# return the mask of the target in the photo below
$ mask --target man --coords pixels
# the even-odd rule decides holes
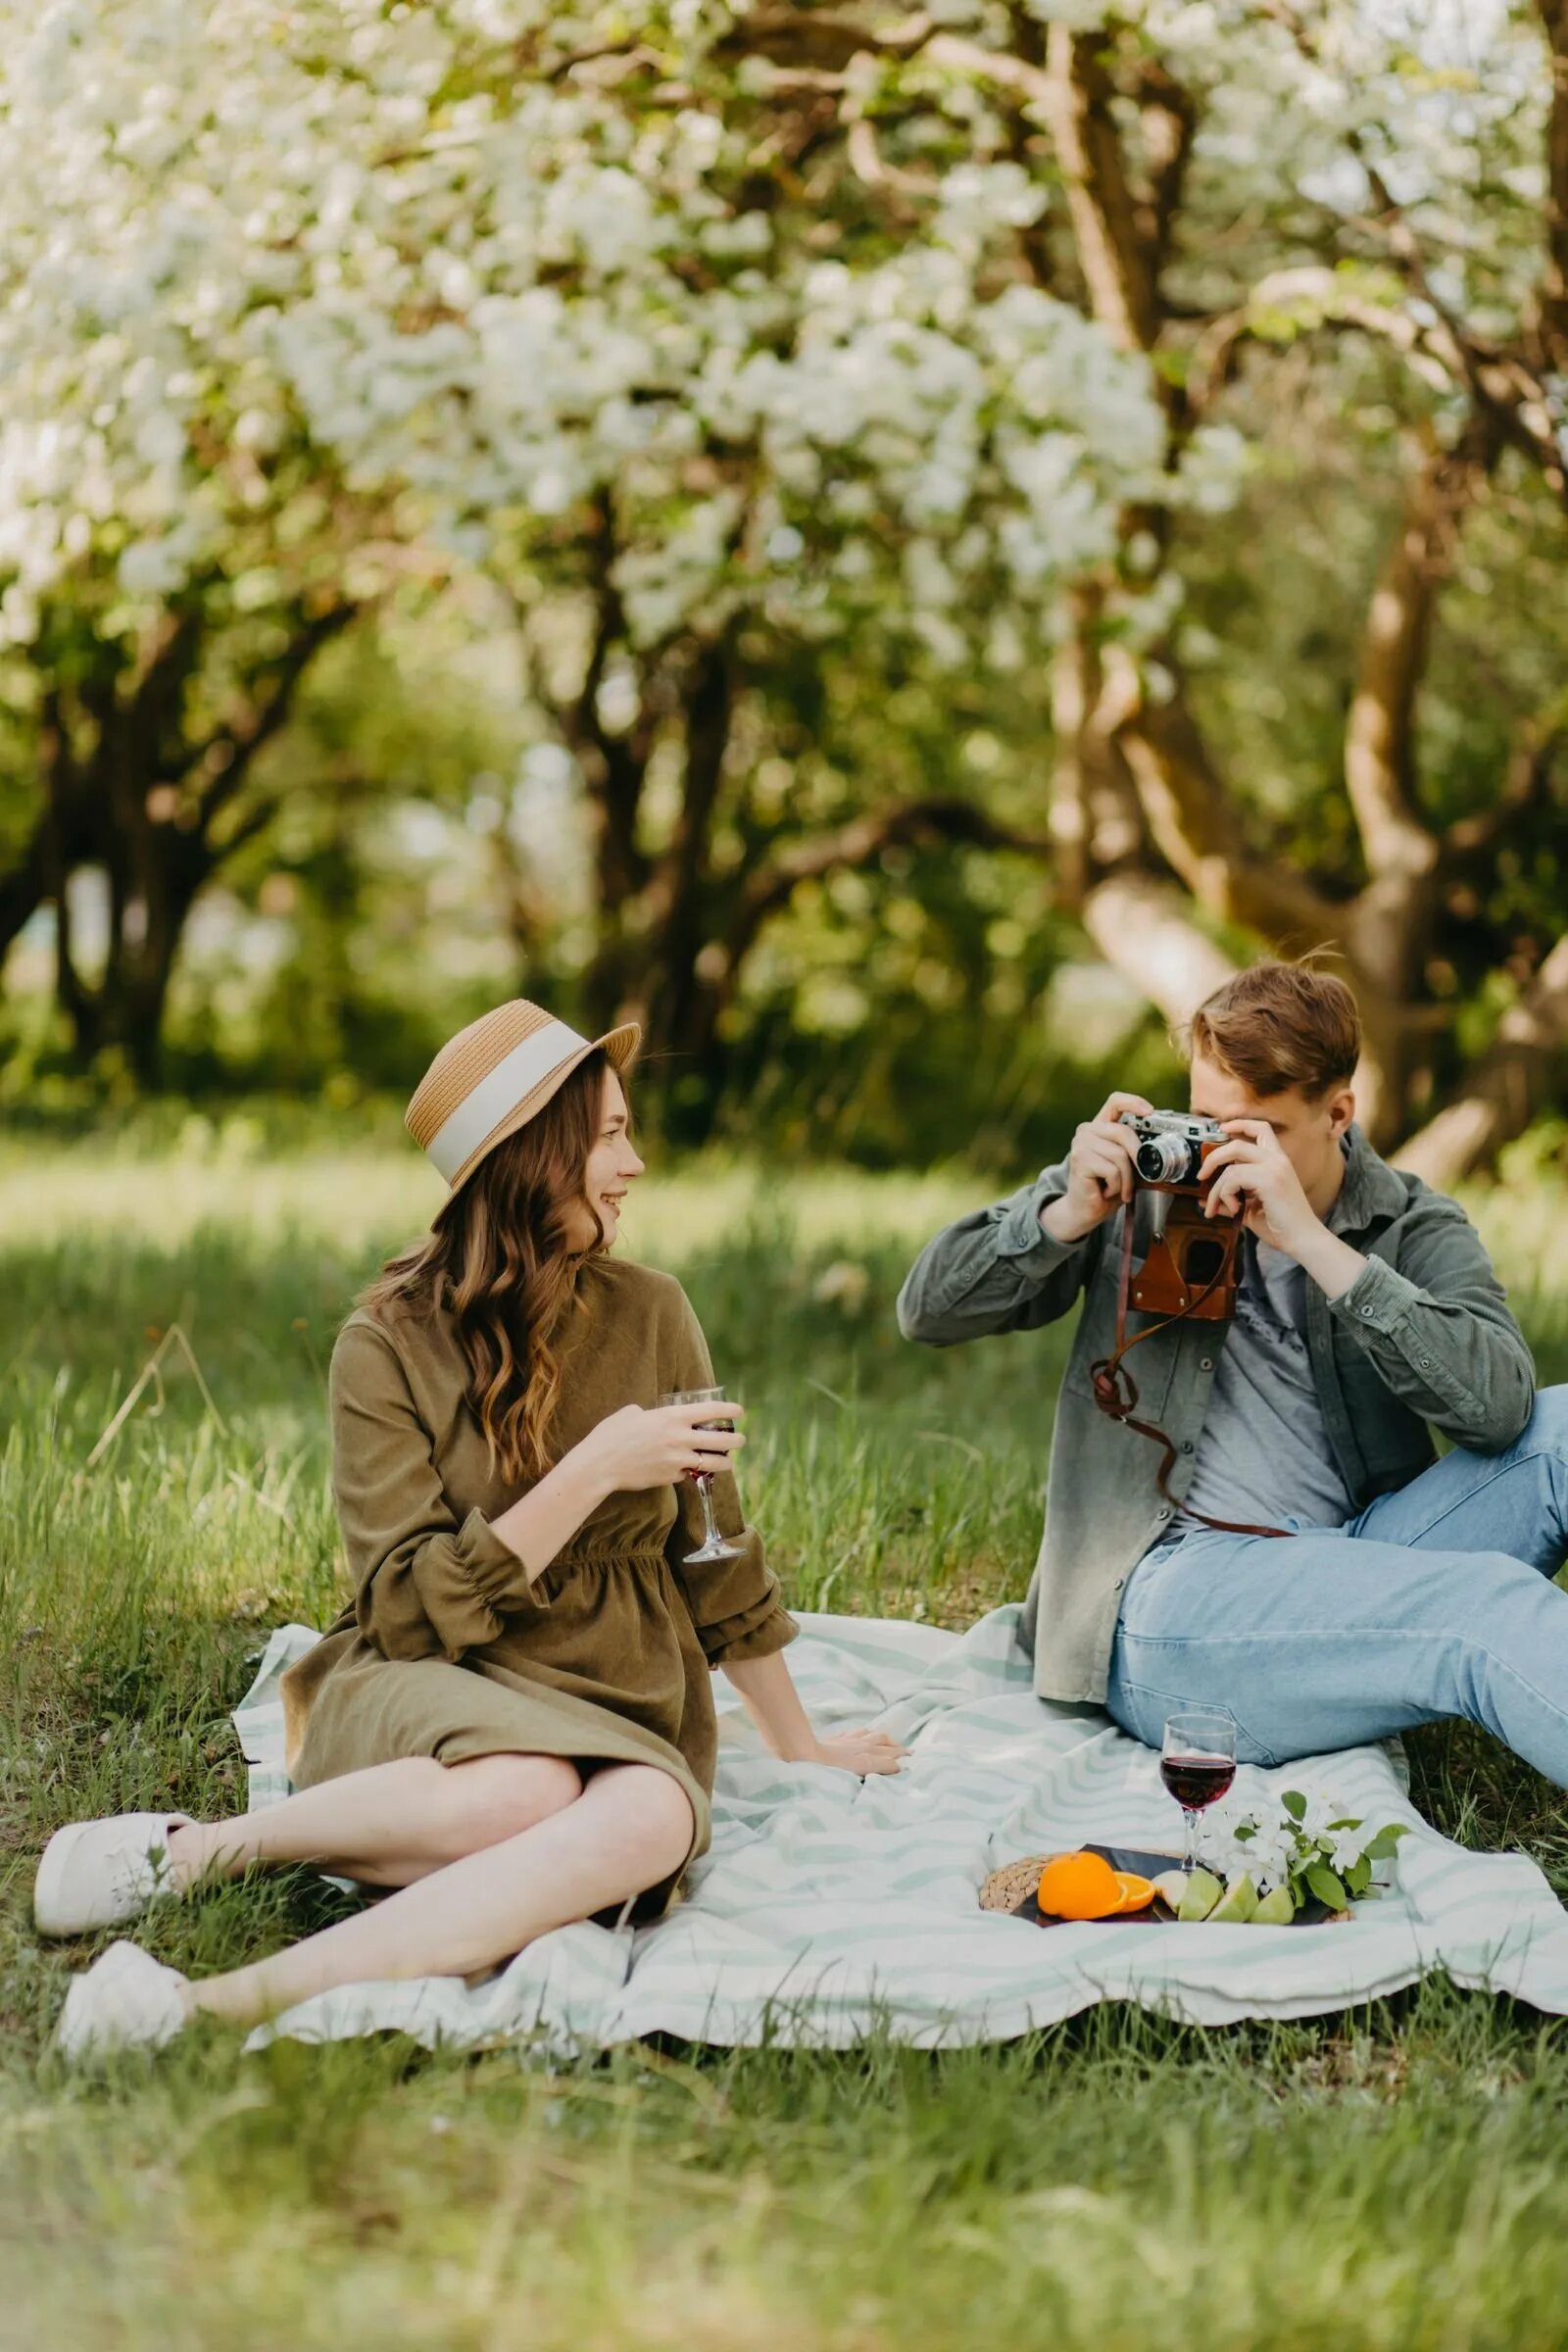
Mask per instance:
[[[1221,1706],[1235,1718],[1242,1760],[1264,1764],[1385,1737],[1418,1722],[1458,1715],[1480,1722],[1557,1784],[1568,1787],[1568,1595],[1551,1582],[1568,1549],[1568,1387],[1536,1394],[1532,1358],[1480,1241],[1458,1204],[1384,1163],[1352,1121],[1360,1027],[1351,993],[1328,973],[1264,961],[1208,998],[1190,1025],[1190,1108],[1224,1125],[1228,1140],[1206,1158],[1208,1213],[1244,1212],[1241,1285],[1232,1321],[1172,1320],[1136,1348],[1137,1415],[1168,1435],[1175,1460],[1161,1490],[1162,1447],[1096,1407],[1089,1367],[1114,1350],[1122,1220],[1135,1216],[1134,1260],[1143,1253],[1155,1196],[1137,1182],[1123,1111],[1151,1106],[1120,1093],[1075,1134],[1068,1158],[1005,1200],[956,1222],[927,1246],[903,1286],[898,1312],[905,1336],[938,1346],[1047,1324],[1085,1300],[1055,1418],[1046,1530],[1024,1618],[1042,1696],[1103,1702],[1123,1729],[1157,1748],[1166,1715],[1185,1706]],[[1128,1311],[1129,1333],[1156,1321]],[[1436,1460],[1432,1430],[1453,1446]]]

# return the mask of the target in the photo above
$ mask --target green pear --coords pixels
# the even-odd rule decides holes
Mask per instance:
[[[1223,1883],[1205,1869],[1198,1868],[1185,1876],[1185,1885],[1178,1908],[1178,1919],[1183,1922],[1199,1922],[1206,1919],[1225,1893]]]
[[[1242,1877],[1232,1883],[1206,1916],[1211,1924],[1244,1924],[1251,1920],[1258,1907],[1258,1898],[1255,1884],[1250,1873],[1244,1873]]]
[[[1178,1869],[1165,1872],[1152,1881],[1157,1893],[1173,1912],[1179,1912],[1188,1885],[1187,1873]]]
[[[1250,1924],[1271,1925],[1289,1925],[1295,1916],[1296,1905],[1289,1886],[1282,1885],[1272,1889],[1257,1905]]]

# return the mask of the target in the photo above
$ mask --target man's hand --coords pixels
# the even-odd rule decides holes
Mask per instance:
[[[1041,1212],[1041,1228],[1063,1245],[1078,1241],[1109,1217],[1117,1207],[1132,1200],[1135,1181],[1135,1143],[1130,1131],[1118,1123],[1125,1110],[1148,1114],[1152,1107],[1143,1097],[1118,1092],[1110,1096],[1095,1119],[1077,1126],[1069,1152],[1067,1190]]]
[[[1313,1236],[1326,1230],[1307,1200],[1298,1176],[1273,1130],[1264,1121],[1235,1119],[1222,1122],[1229,1140],[1204,1154],[1203,1172],[1213,1177],[1203,1202],[1204,1214],[1211,1218],[1241,1213],[1246,1229],[1257,1239],[1300,1261],[1311,1248]]]
[[[1204,1213],[1211,1217],[1241,1211],[1246,1228],[1257,1239],[1295,1258],[1331,1301],[1343,1295],[1365,1269],[1368,1259],[1329,1229],[1311,1206],[1294,1167],[1271,1128],[1259,1121],[1239,1119],[1222,1122],[1230,1140],[1203,1156],[1204,1171],[1217,1171],[1204,1200]]]
[[[1299,1261],[1316,1236],[1329,1230],[1305,1194],[1277,1134],[1260,1119],[1221,1119],[1231,1143],[1219,1143],[1203,1156],[1203,1174],[1214,1177],[1203,1203],[1203,1216],[1239,1216],[1250,1235]]]

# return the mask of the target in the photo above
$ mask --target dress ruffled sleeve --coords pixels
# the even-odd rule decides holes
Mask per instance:
[[[448,1503],[434,1461],[431,1438],[420,1419],[405,1371],[389,1339],[368,1322],[350,1320],[340,1333],[331,1361],[329,1383],[334,1493],[361,1630],[390,1660],[443,1656],[452,1661],[498,1639],[506,1618],[548,1607],[548,1595],[529,1584],[524,1566],[476,1508],[460,1521]]]
[[[714,1478],[711,1490],[714,1520],[724,1536],[739,1546],[739,1557],[689,1567],[684,1557],[704,1541],[705,1529],[696,1482],[683,1478],[676,1487],[677,1516],[667,1540],[666,1555],[710,1667],[772,1654],[796,1639],[800,1630],[781,1603],[778,1580],[766,1563],[760,1535],[746,1522],[734,1474],[725,1471]],[[714,1377],[705,1336],[688,1298],[677,1291],[677,1306],[661,1370],[661,1390],[711,1387]]]

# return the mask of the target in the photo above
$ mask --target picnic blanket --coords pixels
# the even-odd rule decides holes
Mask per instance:
[[[1331,1793],[1341,1814],[1407,1822],[1393,1887],[1345,1924],[1279,1928],[1090,1924],[1043,1928],[977,1908],[980,1883],[1004,1861],[1095,1841],[1165,1849],[1179,1844],[1179,1814],[1160,1784],[1156,1757],[1117,1730],[1102,1710],[1039,1700],[1010,1606],[958,1635],[914,1623],[798,1613],[804,1636],[789,1654],[808,1708],[821,1727],[879,1724],[912,1750],[900,1776],[859,1780],[828,1767],[782,1765],[765,1753],[720,1680],[721,1737],[710,1849],[690,1875],[690,1895],[654,1927],[613,1931],[584,1922],[549,1935],[486,1978],[355,1984],[307,2000],[251,2035],[251,2046],[279,2034],[313,2041],[397,2029],[429,2045],[476,2046],[543,2032],[554,2046],[613,2043],[659,2033],[724,2046],[768,2041],[844,2047],[876,2031],[923,2046],[1007,2039],[1110,1999],[1204,2024],[1329,2012],[1393,1992],[1431,1971],[1568,2014],[1568,1919],[1537,1866],[1521,1854],[1477,1855],[1446,1840],[1411,1808],[1398,1745],[1358,1747],[1269,1773],[1243,1767],[1234,1795],[1244,1810],[1295,1787]],[[273,1633],[253,1687],[234,1714],[257,1807],[286,1794],[278,1677],[318,1637],[291,1625]]]

